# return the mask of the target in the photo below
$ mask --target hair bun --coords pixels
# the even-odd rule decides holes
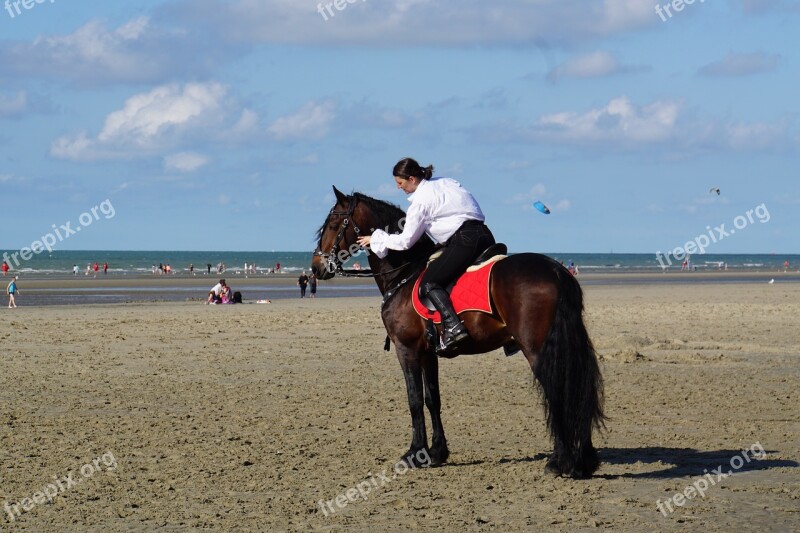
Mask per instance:
[[[427,180],[429,180],[433,175],[434,167],[431,165],[427,167],[422,169],[422,179]]]

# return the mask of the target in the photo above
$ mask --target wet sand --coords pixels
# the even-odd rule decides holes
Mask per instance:
[[[233,290],[242,292],[245,302],[252,302],[262,299],[298,298],[297,274],[247,275],[229,272],[221,275],[200,274],[192,276],[185,273],[159,276],[143,275],[53,276],[22,276],[18,284],[22,292],[17,305],[31,306],[104,304],[204,301],[210,288],[221,278],[225,278]],[[706,271],[655,273],[632,272],[620,273],[585,273],[578,276],[583,286],[602,285],[644,285],[721,284],[766,283],[773,279],[777,283],[800,283],[800,272]],[[338,276],[330,280],[319,282],[317,296],[321,298],[379,296],[379,291],[371,278],[347,278]]]
[[[271,305],[205,306],[192,302],[149,304],[1,308],[2,369],[0,395],[0,529],[15,531],[134,531],[200,529],[323,531],[512,531],[611,528],[620,530],[795,531],[800,528],[800,285],[772,275],[777,282],[723,283],[586,285],[586,320],[601,357],[606,386],[607,431],[594,437],[604,463],[594,478],[582,481],[549,477],[543,470],[550,447],[539,399],[527,363],[520,354],[507,359],[500,352],[441,361],[443,419],[452,454],[448,466],[393,474],[392,467],[410,441],[410,424],[403,381],[394,353],[384,352],[378,297],[272,301]],[[734,474],[716,483],[662,515],[657,506],[719,467]],[[35,504],[12,519],[4,506],[18,504],[59,479],[64,486],[50,503]],[[346,491],[366,482],[371,487],[366,501]],[[319,500],[335,502],[324,513]],[[71,472],[76,484],[63,481]]]

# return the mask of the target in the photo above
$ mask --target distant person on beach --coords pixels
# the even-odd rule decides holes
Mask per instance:
[[[230,287],[226,285],[223,288],[220,294],[220,303],[225,304],[233,304],[232,295],[232,291]]]
[[[784,272],[788,272],[789,270],[790,264],[788,260],[787,259],[784,263]]]
[[[9,270],[9,266],[6,261],[3,261],[2,266],[2,270],[4,278],[7,274]]]
[[[86,271],[85,272],[85,276],[88,276],[91,272],[91,263],[87,263]]]
[[[189,268],[190,274],[194,275],[194,268],[193,264],[190,264]]]
[[[15,275],[11,280],[7,287],[7,294],[9,297],[9,303],[8,308],[16,308],[17,306],[15,302],[15,296],[19,291],[17,287],[16,282],[18,278]]]
[[[210,263],[207,263],[207,275],[210,275],[212,266]]]
[[[76,263],[75,265],[74,263],[73,268],[73,275],[76,276],[78,275],[79,269]]]
[[[306,288],[309,282],[309,278],[306,274],[304,270],[303,272],[298,279],[298,285],[300,288],[301,294],[300,298],[304,298],[306,293]]]
[[[105,275],[107,275],[107,272],[109,267],[107,262],[104,262],[103,267],[104,276]]]
[[[317,287],[317,280],[316,275],[312,273],[309,278],[310,291],[310,295],[311,299],[316,297]]]
[[[275,267],[275,271],[276,273],[280,273],[280,270],[281,266],[279,262],[277,262]]]
[[[99,265],[95,260],[93,267],[94,273],[94,277],[96,277],[99,270]]]
[[[570,271],[568,272],[574,276],[578,276],[578,268],[572,260],[571,258],[569,261],[569,267],[566,269]]]
[[[227,286],[225,279],[220,279],[218,283],[210,290],[206,304],[214,304],[221,303],[222,295],[223,292]]]

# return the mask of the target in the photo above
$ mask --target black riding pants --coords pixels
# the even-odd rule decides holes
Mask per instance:
[[[472,220],[464,223],[448,241],[442,251],[442,255],[430,264],[422,279],[420,286],[422,295],[427,295],[426,285],[434,284],[446,289],[450,283],[462,275],[477,257],[490,246],[496,243],[490,230],[483,222]]]

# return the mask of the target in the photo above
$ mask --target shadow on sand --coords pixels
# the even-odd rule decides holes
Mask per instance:
[[[598,448],[599,457],[602,463],[599,471],[592,477],[606,479],[661,479],[705,476],[706,472],[716,477],[715,471],[720,472],[726,476],[731,473],[740,473],[786,467],[799,467],[800,463],[791,460],[769,459],[776,451],[758,449],[745,451],[736,449],[701,451],[689,448],[646,447],[642,448]],[[654,464],[665,464],[670,466],[659,470],[639,473],[607,474],[601,473],[611,465],[632,465],[637,463]],[[538,453],[531,457],[507,458],[499,459],[498,463],[528,463],[548,460],[550,453]],[[475,460],[464,462],[449,462],[444,467],[453,467],[483,464],[490,461],[484,460]]]
[[[662,463],[670,466],[660,470],[639,473],[611,474],[596,474],[595,477],[609,479],[628,478],[632,479],[643,478],[655,479],[689,477],[699,477],[708,473],[715,477],[713,470],[724,474],[749,472],[784,467],[799,467],[800,463],[790,460],[770,459],[770,456],[778,452],[758,448],[754,450],[728,449],[724,450],[702,451],[686,448],[646,447],[644,448],[604,448],[599,450],[600,459],[606,465],[625,465],[639,463],[651,464]]]

